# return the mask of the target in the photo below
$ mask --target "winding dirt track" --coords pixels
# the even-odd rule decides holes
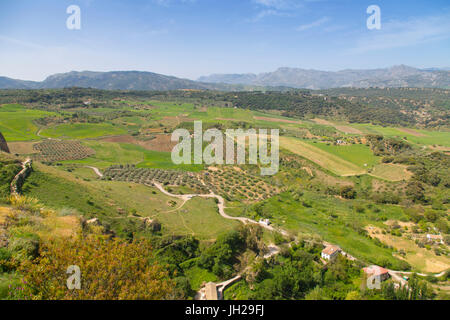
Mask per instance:
[[[218,201],[217,206],[218,204],[219,213],[223,218],[232,220],[236,220],[241,222],[245,224],[250,223],[259,225],[264,228],[271,231],[278,232],[285,236],[289,235],[287,231],[280,229],[276,229],[271,226],[259,223],[256,221],[248,218],[242,217],[236,217],[230,216],[225,213],[225,203],[224,198],[220,196],[213,193],[209,194],[191,194],[177,195],[170,193],[164,189],[162,185],[154,181],[153,180],[153,185],[159,189],[162,193],[168,196],[177,198],[183,200],[183,204],[191,199],[195,197],[210,198],[216,198]],[[414,274],[414,272],[404,271],[388,270],[390,275],[395,279],[403,284],[406,284],[406,282],[399,274],[409,275]],[[266,259],[279,253],[279,248],[274,245],[269,245],[269,253],[264,256]],[[436,274],[432,274],[416,273],[417,275],[422,276],[428,276],[441,277],[448,271],[446,270]],[[92,167],[88,167],[94,170],[99,177],[103,177],[103,175],[98,168]],[[351,260],[360,260],[352,256],[345,252],[345,256]],[[322,243],[326,246],[331,244],[325,241]],[[147,184],[147,186],[153,186],[148,184]]]
[[[103,176],[103,175],[98,168],[90,166],[86,166],[84,167],[92,169],[101,179]]]
[[[156,187],[164,194],[168,196],[177,198],[182,200],[185,202],[195,197],[208,198],[216,198],[218,201],[217,206],[218,204],[219,213],[222,217],[226,219],[239,221],[245,224],[252,223],[250,224],[255,224],[259,225],[268,230],[281,233],[286,236],[289,234],[283,230],[277,230],[273,227],[269,225],[261,224],[254,220],[244,217],[236,217],[230,216],[225,213],[225,203],[224,198],[220,196],[213,193],[209,194],[195,194],[177,195],[170,193],[163,188],[162,185],[154,181],[153,184]]]

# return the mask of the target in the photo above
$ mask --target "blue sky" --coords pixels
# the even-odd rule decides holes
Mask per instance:
[[[49,75],[60,72],[90,70],[96,71],[133,70],[149,71],[193,79],[213,73],[256,73],[273,71],[280,67],[297,67],[309,69],[334,70],[386,67],[398,64],[405,64],[417,67],[450,67],[450,2],[445,0],[268,0],[81,0],[0,0],[0,76],[32,80],[42,80]],[[366,10],[369,5],[378,5],[381,10],[381,30],[368,30],[366,26],[367,15]],[[81,30],[66,29],[67,7],[75,4],[81,8]]]

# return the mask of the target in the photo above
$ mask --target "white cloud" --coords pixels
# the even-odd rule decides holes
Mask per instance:
[[[252,0],[252,1],[260,11],[252,18],[247,20],[251,22],[256,22],[266,17],[273,16],[292,16],[294,10],[302,7],[302,1],[296,0]]]
[[[305,31],[313,28],[318,27],[329,21],[329,19],[328,17],[324,17],[322,18],[317,20],[311,23],[298,26],[296,29],[298,31]]]
[[[287,10],[301,7],[303,5],[302,2],[304,1],[296,0],[252,0],[252,2],[259,6],[264,7],[271,8],[279,10]]]
[[[446,39],[450,38],[450,14],[439,16],[432,16],[417,18],[413,18],[403,21],[391,21],[384,23],[382,22],[381,30],[368,30],[364,37],[360,38],[357,42],[356,46],[350,49],[348,53],[356,54],[379,50],[412,46]]]

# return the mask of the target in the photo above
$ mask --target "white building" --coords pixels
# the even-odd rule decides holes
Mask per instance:
[[[442,235],[439,235],[427,234],[427,241],[433,243],[437,243],[444,244]]]
[[[328,260],[334,260],[339,254],[341,250],[339,247],[333,245],[329,245],[322,251],[321,256],[323,259]]]

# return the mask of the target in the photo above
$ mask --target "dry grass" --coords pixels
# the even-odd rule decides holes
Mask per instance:
[[[370,174],[373,176],[378,177],[385,180],[392,181],[399,181],[411,179],[412,173],[407,170],[407,166],[398,164],[383,163],[385,164],[380,164],[375,166]]]
[[[302,122],[298,120],[293,120],[283,119],[267,117],[254,116],[255,121],[256,120],[259,120],[273,122],[284,123],[301,124]]]
[[[340,131],[349,134],[361,134],[363,133],[359,130],[355,128],[349,126],[341,125],[334,125],[335,128]]]
[[[14,154],[32,154],[37,153],[37,149],[36,151],[33,147],[36,142],[9,142],[8,145],[11,153]]]
[[[6,207],[0,207],[0,225],[4,224],[6,221],[6,219],[11,212],[11,209]]]
[[[323,125],[331,126],[335,128],[339,131],[346,133],[353,134],[361,134],[363,133],[359,130],[350,126],[342,125],[335,124],[326,120],[316,118],[311,120],[318,124]]]
[[[403,237],[399,237],[388,234],[382,234],[382,229],[374,226],[370,226],[366,228],[372,238],[373,237],[377,238],[382,242],[393,247],[398,250],[403,250],[406,254],[404,257],[398,256],[398,258],[404,259],[416,269],[423,272],[437,273],[448,269],[450,265],[450,258],[443,255],[439,256],[435,255],[432,250],[428,250],[425,248],[419,248],[413,240],[409,240]],[[400,225],[403,225],[399,222]]]
[[[171,141],[171,135],[165,134],[157,134],[154,139],[148,140],[140,140],[132,136],[128,135],[109,137],[101,140],[106,142],[123,143],[127,143],[137,145],[142,147],[148,150],[154,151],[167,152],[171,152],[177,143]]]
[[[424,135],[424,134],[417,131],[413,129],[405,128],[398,128],[398,130],[405,133],[410,134],[417,137],[423,137],[427,135]]]
[[[41,239],[46,240],[57,238],[70,238],[75,236],[81,229],[81,223],[79,218],[75,216],[65,216],[61,217],[54,215],[50,215],[42,220],[43,229],[37,232]]]

